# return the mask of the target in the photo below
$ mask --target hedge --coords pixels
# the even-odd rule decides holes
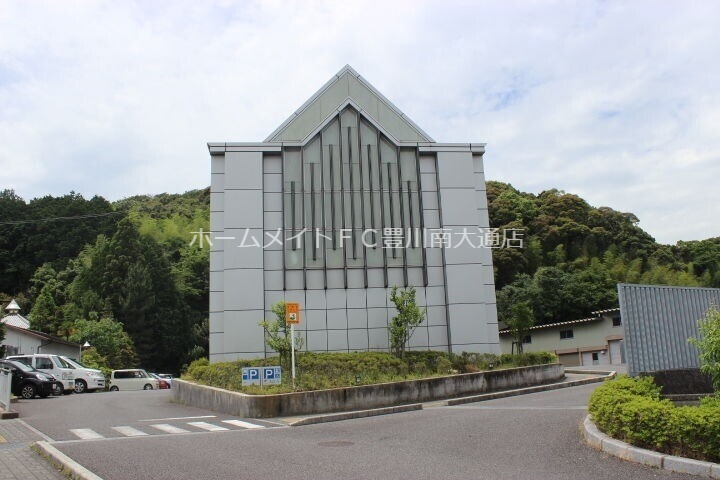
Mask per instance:
[[[589,411],[595,423],[600,430],[612,437],[640,447],[654,450],[664,453],[713,462],[720,462],[720,397],[713,397],[702,401],[700,406],[676,406],[669,400],[660,398],[660,387],[656,385],[651,377],[632,378],[620,375],[618,378],[607,382],[595,390],[589,400]]]
[[[386,352],[319,353],[303,352],[297,356],[297,390],[313,390],[355,385],[360,385],[431,377],[452,374],[473,372],[490,369],[553,363],[557,361],[557,357],[553,354],[545,352],[536,352],[519,355],[499,355],[470,353],[454,354],[438,351],[408,351],[402,359]],[[283,374],[284,384],[265,388],[255,387],[243,387],[240,372],[243,367],[271,365],[279,365],[279,357],[271,357],[267,359],[241,360],[209,364],[208,359],[202,359],[192,362],[182,377],[207,385],[249,393],[278,393],[293,390],[287,383],[290,376],[288,371]]]

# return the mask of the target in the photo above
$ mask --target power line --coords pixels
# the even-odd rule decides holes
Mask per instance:
[[[15,225],[37,223],[57,221],[68,220],[74,220],[94,218],[105,217],[124,213],[125,212],[115,211],[116,212],[111,212],[90,214],[74,216],[50,217],[51,218],[37,219],[18,220],[12,221],[0,221],[0,225]]]

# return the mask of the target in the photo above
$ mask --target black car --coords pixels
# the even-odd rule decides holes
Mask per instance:
[[[12,379],[11,390],[14,395],[27,399],[31,399],[38,395],[42,398],[48,397],[53,391],[56,380],[51,376],[17,361],[4,359],[0,359],[0,368],[9,369],[12,373]]]

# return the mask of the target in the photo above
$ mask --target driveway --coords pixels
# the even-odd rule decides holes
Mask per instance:
[[[421,411],[290,428],[269,428],[108,438],[55,442],[56,447],[105,479],[255,479],[262,478],[289,479],[463,479],[630,479],[637,480],[657,478],[692,479],[697,477],[661,471],[622,461],[586,447],[580,440],[579,424],[586,414],[587,400],[596,384],[452,407],[431,407]],[[101,400],[104,395],[99,395],[93,400]]]

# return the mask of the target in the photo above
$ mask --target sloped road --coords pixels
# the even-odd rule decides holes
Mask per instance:
[[[277,479],[549,479],[691,479],[696,477],[657,470],[622,461],[586,447],[580,441],[579,425],[586,412],[587,400],[596,384],[453,407],[435,407],[420,411],[292,428],[272,428],[187,435],[155,436],[60,442],[56,447],[105,479]]]

